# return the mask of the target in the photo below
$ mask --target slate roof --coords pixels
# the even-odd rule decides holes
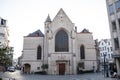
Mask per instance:
[[[90,33],[89,30],[85,29],[84,29],[79,33]]]
[[[48,13],[48,16],[45,22],[51,22],[51,19]]]
[[[44,34],[39,30],[38,30],[34,32],[29,34],[29,35],[26,36],[28,37],[44,37]]]

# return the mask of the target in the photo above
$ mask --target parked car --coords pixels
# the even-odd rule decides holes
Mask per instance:
[[[8,71],[13,72],[15,71],[15,67],[14,66],[10,66],[9,68],[8,66]]]

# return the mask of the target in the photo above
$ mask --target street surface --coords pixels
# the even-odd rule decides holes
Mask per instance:
[[[111,77],[107,78],[105,77],[100,73],[89,73],[77,75],[46,75],[32,74],[23,74],[19,71],[17,70],[14,72],[6,72],[2,73],[4,72],[0,73],[0,77],[4,78],[2,79],[5,80],[116,80],[118,79],[110,78]]]

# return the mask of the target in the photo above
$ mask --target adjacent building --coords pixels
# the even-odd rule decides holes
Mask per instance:
[[[114,60],[112,56],[113,54],[112,44],[111,39],[101,39],[103,40],[99,41],[99,46],[100,56],[100,60],[101,66],[102,68],[105,63],[109,65],[109,66],[114,63]]]
[[[3,59],[0,61],[4,60],[4,62],[0,62],[0,66],[5,66],[6,67],[10,65],[12,65],[13,59],[14,47],[10,47],[9,45],[9,41],[10,42],[8,38],[9,36],[8,28],[7,24],[7,20],[4,19],[0,17],[0,48],[1,50],[4,49],[8,50],[5,52],[6,56],[5,58],[8,59],[9,57],[9,61],[5,61],[2,57],[1,59]]]
[[[117,68],[117,71],[119,75],[120,73],[120,0],[106,0],[108,14],[109,22],[109,24],[111,36],[113,48],[113,53],[114,55],[113,56],[115,60]]]
[[[100,52],[99,47],[99,43],[98,39],[94,40],[95,42],[95,46],[96,54],[97,66],[97,71],[100,71]]]
[[[8,37],[9,36],[8,29],[7,24],[6,26],[7,21],[4,19],[0,17],[0,48],[8,47],[9,46],[9,42]]]
[[[83,71],[92,71],[92,70],[96,71],[97,67],[96,53],[95,46],[95,42],[94,42],[92,33],[88,30],[86,29],[81,30],[81,32],[77,32],[77,26],[76,28],[73,22],[72,22],[63,10],[64,9],[60,9],[56,16],[55,16],[53,20],[51,20],[49,14],[44,24],[44,30],[45,30],[44,34],[39,30],[36,31],[26,36],[24,36],[22,56],[21,55],[21,60],[20,60],[23,72],[29,73],[32,72],[37,72],[42,71],[41,65],[47,64],[48,65],[48,69],[46,70],[48,74],[56,74],[60,75],[69,74],[77,74],[77,72],[78,70]]]
[[[6,66],[7,66],[7,62],[6,64],[7,61],[4,60],[6,60],[6,56],[4,55],[3,54],[5,54],[9,56],[8,57],[10,56],[8,54],[10,53],[6,52],[4,53],[3,50],[4,49],[10,50],[9,49],[9,44],[8,35],[9,37],[8,28],[6,24],[8,22],[4,19],[0,17],[0,55],[1,53],[0,58],[0,71],[4,71]]]

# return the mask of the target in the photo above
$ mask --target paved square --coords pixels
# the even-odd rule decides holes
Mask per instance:
[[[3,80],[13,80],[15,77],[15,80],[117,80],[113,78],[108,77],[110,78],[106,78],[101,74],[103,73],[89,73],[77,75],[46,75],[32,74],[23,74],[19,71],[16,70],[15,72],[10,72],[0,73],[0,77],[3,77]],[[12,79],[9,79],[10,78]]]

